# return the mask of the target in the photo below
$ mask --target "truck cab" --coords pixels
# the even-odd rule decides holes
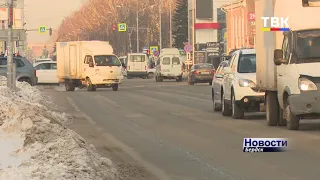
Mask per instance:
[[[313,20],[320,16],[320,5],[316,6],[313,0],[294,1],[290,0],[260,0],[255,2],[256,22],[256,35],[255,39],[257,39],[255,46],[257,54],[257,85],[259,89],[265,90],[266,117],[268,126],[286,126],[290,130],[299,130],[299,125],[301,120],[310,118],[315,119],[320,119],[320,49],[320,25]],[[261,17],[268,17],[289,18],[288,25],[289,31],[283,32],[278,31],[270,32],[264,32],[260,30],[264,27]]]

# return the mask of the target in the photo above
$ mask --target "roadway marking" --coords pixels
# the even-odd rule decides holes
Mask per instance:
[[[134,151],[134,149],[124,144],[120,141],[118,140],[112,135],[108,133],[105,133],[101,135],[108,140],[107,141],[113,144],[117,147],[118,147],[126,153],[132,158],[136,161],[144,165],[144,167],[150,171],[157,177],[162,180],[171,180],[171,179],[164,171],[152,164],[142,159],[142,157]],[[108,146],[110,145],[109,143]]]
[[[68,96],[67,97],[66,96],[67,100],[70,104],[77,112],[81,114],[81,116],[82,116],[90,123],[94,125],[96,124],[96,122],[92,120],[92,118],[84,113],[82,112],[81,111],[79,108],[72,99]]]

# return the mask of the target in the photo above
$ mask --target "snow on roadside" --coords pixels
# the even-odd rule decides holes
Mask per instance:
[[[16,92],[12,92],[6,87],[0,86],[0,145],[1,149],[0,158],[0,179],[11,180],[57,180],[69,180],[73,179],[82,180],[112,180],[117,178],[117,172],[112,163],[109,159],[102,157],[96,153],[94,147],[86,144],[82,137],[81,137],[73,131],[63,126],[64,122],[68,119],[66,115],[51,111],[52,104],[49,99],[42,95],[40,91],[35,87],[30,86],[26,83],[17,83],[18,89]]]

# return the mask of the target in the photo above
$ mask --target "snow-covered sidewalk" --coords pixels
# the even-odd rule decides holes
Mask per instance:
[[[6,87],[0,86],[0,179],[7,180],[70,180],[74,179],[81,180],[112,180],[117,178],[117,172],[112,163],[109,159],[102,157],[96,153],[93,145],[87,145],[81,137],[73,131],[64,127],[63,123],[68,120],[67,115],[55,112],[49,108],[55,105],[35,87],[31,87],[26,83],[17,83],[18,89],[16,92],[12,92]]]

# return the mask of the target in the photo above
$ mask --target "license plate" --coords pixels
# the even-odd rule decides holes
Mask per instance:
[[[203,72],[200,74],[209,74],[209,72]]]

